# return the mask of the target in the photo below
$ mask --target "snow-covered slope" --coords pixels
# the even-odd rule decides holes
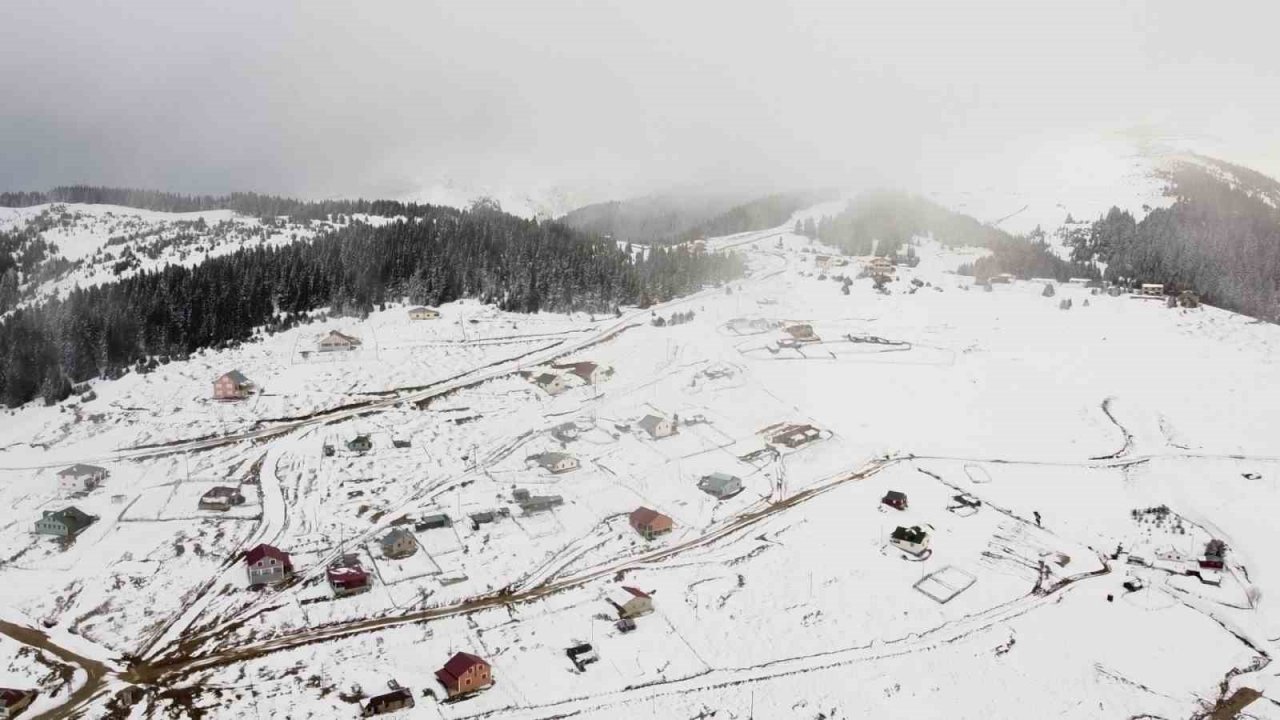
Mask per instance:
[[[94,383],[97,399],[9,413],[0,434],[0,502],[10,509],[1,530],[0,601],[17,621],[73,631],[105,656],[132,651],[144,660],[130,670],[115,662],[98,688],[172,688],[137,706],[135,718],[203,712],[209,717],[357,717],[360,708],[339,698],[358,684],[366,697],[397,681],[419,700],[403,718],[821,717],[1043,717],[1192,717],[1240,686],[1276,693],[1270,659],[1280,648],[1280,563],[1272,552],[1280,452],[1269,415],[1280,402],[1280,331],[1210,307],[1186,310],[1063,284],[1051,299],[1023,281],[984,292],[951,271],[969,255],[926,243],[921,260],[878,294],[866,278],[840,289],[857,267],[816,268],[816,245],[782,228],[709,241],[749,256],[750,278],[618,318],[508,315],[470,302],[444,307],[442,319],[413,321],[397,306],[360,321],[330,321],[111,382]],[[433,674],[457,650],[480,654],[493,664],[497,685],[479,695],[447,704]],[[261,541],[292,552],[298,583],[251,592],[238,553]],[[100,518],[66,546],[30,532],[36,516],[69,503]],[[375,577],[369,593],[337,598],[324,579],[329,560],[352,553]],[[103,487],[72,499],[59,492],[55,472],[70,461],[98,462],[112,472]],[[606,597],[622,583],[651,593],[655,609],[622,634]],[[614,371],[594,386],[573,377],[553,396],[532,381],[565,362],[591,360]],[[237,367],[262,386],[244,403],[219,405],[207,397],[213,375]],[[1231,547],[1219,586],[1188,575],[1210,537]],[[646,540],[628,526],[628,513],[643,505],[671,516],[673,532]],[[356,353],[304,354],[318,334],[332,327],[365,339]],[[199,495],[217,484],[239,485],[247,502],[227,513],[198,509]],[[413,529],[419,550],[407,559],[386,558],[377,541],[391,526]],[[914,558],[888,542],[896,527],[927,527],[931,553]],[[5,680],[65,693],[85,677],[45,680],[17,661]],[[745,490],[721,501],[696,487],[712,471],[738,475]],[[581,467],[554,476],[528,460],[550,450],[573,455]],[[794,449],[774,438],[780,424],[813,424],[819,437]],[[576,642],[595,644],[601,661],[578,671],[564,654]],[[543,514],[523,511],[516,490],[564,500]],[[638,421],[650,414],[674,420],[676,434],[656,439]],[[796,344],[782,328],[807,323],[818,339]],[[416,527],[424,516],[444,512],[455,520],[450,528]],[[889,489],[910,497],[904,511],[880,504]],[[345,440],[370,434],[372,451],[347,450]],[[472,525],[470,514],[500,509],[493,522]],[[1268,698],[1249,711],[1276,716]],[[954,499],[962,494],[981,503],[974,512]],[[680,312],[692,321],[656,326]]]

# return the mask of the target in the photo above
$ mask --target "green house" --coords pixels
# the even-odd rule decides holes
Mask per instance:
[[[361,434],[350,440],[346,444],[348,450],[361,453],[370,451],[372,448],[372,443],[369,435],[365,434]]]
[[[35,524],[35,533],[67,538],[74,537],[90,525],[96,521],[96,517],[87,514],[72,506],[56,511],[44,511],[42,516]]]

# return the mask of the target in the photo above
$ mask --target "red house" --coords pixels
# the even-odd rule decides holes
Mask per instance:
[[[37,691],[6,688],[0,688],[0,718],[14,718],[30,705],[37,695]]]
[[[333,562],[327,569],[327,579],[336,596],[340,597],[358,593],[368,590],[370,586],[370,577],[360,564],[357,557],[353,555],[347,555],[342,558]]]
[[[672,531],[673,523],[671,518],[661,513],[646,507],[641,507],[629,514],[629,521],[632,528],[647,539],[652,539],[657,536]]]
[[[253,391],[255,386],[247,377],[237,370],[233,370],[216,379],[213,384],[213,398],[217,400],[235,400],[247,398]]]
[[[493,682],[490,665],[483,659],[470,653],[458,652],[435,674],[438,681],[445,687],[450,698],[481,690],[490,686]]]

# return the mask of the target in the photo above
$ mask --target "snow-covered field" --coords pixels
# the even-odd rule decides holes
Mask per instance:
[[[0,598],[15,620],[80,640],[79,654],[112,660],[111,691],[136,678],[164,685],[134,707],[134,718],[204,710],[208,717],[357,717],[353,685],[371,697],[396,680],[419,699],[404,718],[1192,717],[1240,686],[1270,693],[1249,707],[1252,717],[1280,717],[1271,657],[1280,638],[1273,514],[1280,505],[1280,452],[1271,415],[1280,404],[1280,329],[1211,308],[1184,310],[1064,284],[1048,299],[1039,284],[1019,282],[984,292],[950,271],[973,253],[924,244],[919,268],[901,268],[887,295],[856,279],[848,296],[814,267],[811,242],[779,229],[712,241],[748,255],[750,278],[621,318],[505,315],[469,302],[443,307],[441,320],[411,321],[399,305],[361,320],[329,320],[94,387],[99,398],[74,408],[25,408],[6,416],[0,452],[0,502],[7,502]],[[493,663],[494,688],[448,704],[432,673],[459,650]],[[250,591],[238,553],[261,541],[292,553],[297,583]],[[72,503],[100,519],[67,546],[30,533],[39,512]],[[552,361],[594,361],[614,373],[594,386],[573,377],[553,396],[516,371],[546,372]],[[370,591],[337,599],[324,580],[328,561],[352,553],[374,575]],[[61,465],[84,459],[111,471],[103,487],[74,500],[60,496],[54,474]],[[651,593],[655,609],[624,635],[605,596],[623,584]],[[263,387],[250,401],[218,405],[208,399],[212,379],[237,368]],[[1219,587],[1183,572],[1212,537],[1231,548]],[[673,518],[673,532],[648,541],[629,528],[627,514],[644,505]],[[200,493],[217,484],[240,485],[247,502],[225,513],[197,509]],[[362,350],[340,355],[302,354],[330,328],[363,338]],[[414,531],[418,552],[400,560],[385,557],[378,541],[393,525]],[[820,437],[797,448],[766,449],[779,424],[813,424]],[[897,526],[929,528],[930,552],[914,558],[888,542]],[[721,501],[696,487],[712,471],[740,476],[744,490]],[[580,466],[554,475],[528,459],[550,451],[570,454]],[[578,672],[563,651],[578,642],[593,643],[601,660]],[[810,323],[819,341],[779,348],[785,326]],[[564,499],[549,511],[527,512],[516,499],[518,491]],[[649,414],[675,421],[675,435],[653,438],[639,421]],[[11,683],[41,684],[31,665],[10,660]],[[655,328],[650,317],[690,311],[692,322]],[[452,527],[413,529],[433,513],[448,513]],[[903,511],[880,504],[890,489],[910,497]],[[344,444],[363,433],[374,447],[360,454]],[[493,522],[473,525],[470,515],[497,510]],[[975,512],[954,500],[963,493],[982,502]],[[305,416],[368,400],[353,411]],[[144,661],[130,672],[124,652]]]

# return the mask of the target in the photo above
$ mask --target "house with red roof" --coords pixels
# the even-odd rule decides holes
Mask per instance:
[[[484,689],[493,684],[491,666],[483,659],[470,653],[458,652],[442,668],[435,673],[437,680],[446,688],[449,699]]]
[[[33,690],[23,690],[7,688],[0,688],[0,718],[11,718],[15,717],[30,705],[39,693]]]
[[[630,513],[629,521],[632,528],[647,539],[652,539],[657,536],[671,531],[673,524],[672,518],[647,507],[641,507]]]
[[[336,597],[341,597],[364,592],[370,588],[371,582],[369,574],[361,565],[357,556],[348,554],[331,563],[326,572],[328,582]]]
[[[265,544],[259,544],[248,551],[245,556],[245,561],[250,587],[275,584],[288,579],[293,574],[293,568],[289,554],[273,546]]]

